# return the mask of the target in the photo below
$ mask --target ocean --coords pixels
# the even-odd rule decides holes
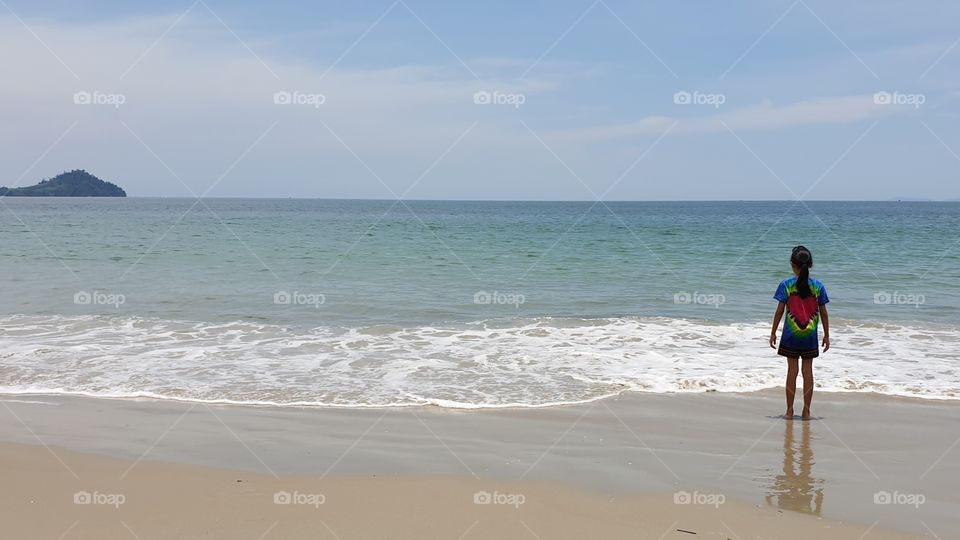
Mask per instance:
[[[960,203],[904,202],[495,202],[250,199],[108,199],[0,198],[0,394],[64,393],[109,397],[142,397],[256,405],[351,407],[434,405],[459,408],[534,407],[586,402],[626,392],[749,392],[783,385],[784,361],[767,345],[777,283],[791,274],[788,259],[792,246],[804,243],[815,255],[812,275],[825,282],[830,298],[832,349],[815,361],[818,390],[960,400]]]

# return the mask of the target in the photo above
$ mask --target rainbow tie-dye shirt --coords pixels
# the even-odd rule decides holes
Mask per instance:
[[[809,285],[812,295],[806,298],[801,298],[796,289],[797,278],[793,277],[784,280],[779,285],[773,298],[779,302],[785,304],[785,315],[780,346],[797,351],[806,351],[817,350],[819,345],[818,332],[818,326],[820,318],[820,311],[819,306],[827,304],[829,300],[825,286],[817,279],[809,278]]]

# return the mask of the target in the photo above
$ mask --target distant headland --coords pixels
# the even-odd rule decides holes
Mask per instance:
[[[78,169],[63,173],[32,186],[12,188],[0,187],[0,196],[13,197],[17,196],[34,197],[126,197],[125,191],[115,184],[102,180],[82,169]]]

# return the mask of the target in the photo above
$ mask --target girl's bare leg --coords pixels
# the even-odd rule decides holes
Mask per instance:
[[[786,387],[786,401],[787,407],[785,416],[788,420],[794,417],[793,406],[796,390],[796,382],[799,370],[798,362],[798,358],[787,358],[788,368],[785,387]]]
[[[802,413],[802,419],[806,420],[810,420],[810,410],[812,399],[814,386],[813,371],[813,359],[804,359],[802,363],[803,391],[803,399],[804,405]]]

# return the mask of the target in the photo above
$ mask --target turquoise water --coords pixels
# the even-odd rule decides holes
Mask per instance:
[[[456,406],[541,405],[589,400],[627,390],[656,391],[749,390],[779,385],[781,365],[765,344],[776,284],[789,275],[789,248],[801,242],[813,250],[816,276],[828,287],[835,349],[823,357],[822,388],[952,398],[960,396],[956,349],[960,326],[960,245],[960,203],[770,202],[541,202],[471,202],[208,199],[3,199],[0,211],[0,293],[4,355],[0,361],[0,392],[51,391],[265,403],[357,406],[434,403]]]

